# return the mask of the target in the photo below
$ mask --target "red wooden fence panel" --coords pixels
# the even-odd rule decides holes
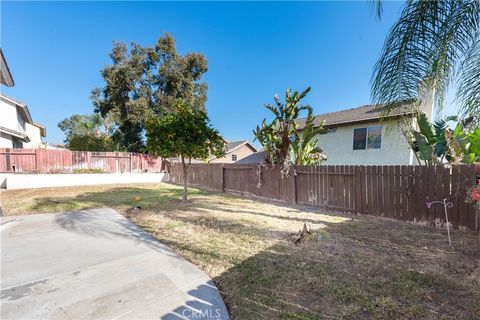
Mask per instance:
[[[81,151],[59,150],[37,149],[22,149],[0,148],[0,173],[65,173],[72,172],[79,169],[97,169],[103,172],[110,173],[129,173],[152,172],[160,172],[165,169],[165,165],[162,159],[151,155],[123,152],[93,152]]]

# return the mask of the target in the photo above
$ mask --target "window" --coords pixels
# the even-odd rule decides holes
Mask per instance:
[[[354,129],[353,146],[353,150],[377,149],[381,149],[382,126],[374,126],[366,128],[360,128]]]
[[[20,140],[16,138],[12,138],[12,147],[15,148],[23,148],[23,144]]]
[[[237,155],[236,154],[232,154],[232,161],[237,161]]]
[[[359,129],[354,129],[353,148],[353,150],[362,150],[366,149],[366,142],[367,128],[357,128]]]
[[[382,127],[380,126],[373,126],[368,128],[367,144],[367,148],[370,149],[380,149],[381,147]]]

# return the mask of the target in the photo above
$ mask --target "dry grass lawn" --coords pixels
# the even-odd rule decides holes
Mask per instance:
[[[326,212],[319,209],[278,205],[221,194],[191,190],[189,203],[180,202],[181,189],[175,186],[163,185],[103,186],[7,191],[1,193],[1,205],[7,215],[60,211],[104,206],[113,207],[205,271],[211,276],[221,291],[231,314],[234,319],[315,319],[324,318],[349,319],[480,319],[480,239],[478,234],[453,232],[453,248],[449,248],[445,231],[372,217]],[[294,246],[289,237],[301,228],[304,222],[309,223],[314,231],[303,243]],[[133,213],[128,209],[137,204],[143,208],[139,213]],[[135,202],[135,196],[140,196],[142,200]]]

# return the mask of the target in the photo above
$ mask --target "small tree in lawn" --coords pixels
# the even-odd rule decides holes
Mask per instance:
[[[149,120],[146,125],[147,135],[147,149],[154,154],[164,157],[178,157],[181,161],[183,172],[183,200],[187,201],[187,169],[188,165],[192,159],[205,159],[212,154],[217,157],[221,157],[225,155],[225,143],[219,134],[217,130],[211,127],[209,121],[208,117],[205,111],[188,106],[183,100],[176,100],[173,109],[158,117],[154,117]]]

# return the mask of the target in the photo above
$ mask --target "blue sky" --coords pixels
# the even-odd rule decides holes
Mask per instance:
[[[313,89],[305,101],[318,113],[340,110],[370,103],[370,79],[374,63],[378,58],[387,32],[399,15],[402,2],[385,2],[383,19],[379,21],[371,16],[368,1],[346,2],[206,2],[134,2],[9,2],[1,1],[1,45],[17,85],[12,88],[2,87],[2,92],[26,103],[35,120],[47,126],[47,142],[62,143],[63,135],[56,125],[62,119],[75,113],[83,114],[92,112],[93,108],[89,99],[91,89],[102,84],[100,69],[110,62],[108,56],[114,40],[151,45],[167,30],[176,38],[178,50],[182,53],[193,51],[205,54],[209,63],[209,71],[204,78],[209,86],[207,108],[213,125],[229,140],[253,140],[252,130],[268,113],[262,104],[273,101],[275,92],[282,96],[286,88],[301,90],[310,85]]]

